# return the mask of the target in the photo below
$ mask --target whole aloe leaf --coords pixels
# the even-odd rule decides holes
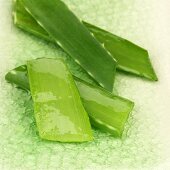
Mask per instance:
[[[112,54],[117,61],[118,63],[117,69],[121,71],[123,71],[139,76],[147,78],[151,80],[157,80],[157,77],[151,64],[147,50],[144,49],[134,44],[129,41],[115,35],[111,33],[93,25],[83,21],[83,23],[101,44],[103,44],[106,49]],[[15,24],[22,29],[35,35],[48,41],[54,42],[54,41],[49,35],[36,21],[25,9],[23,5],[20,0],[16,0],[15,4],[14,15]]]
[[[34,104],[34,111],[36,122],[38,129],[40,137],[47,140],[66,142],[81,142],[93,140],[91,128],[88,116],[83,106],[76,86],[72,76],[67,67],[63,61],[58,59],[56,60],[43,58],[45,59],[32,60],[27,62],[27,66],[30,89],[32,97]]]
[[[68,8],[62,1],[58,0],[23,0],[24,7],[48,33],[55,41],[58,45],[64,49],[74,60],[86,70],[88,74],[94,78],[100,85],[110,91],[112,91],[113,87],[114,80],[116,68],[116,62],[113,58],[103,47],[93,36],[89,31],[82,23]]]
[[[114,136],[117,137],[121,137],[121,136],[123,132],[126,121],[129,115],[133,108],[134,104],[134,103],[128,100],[118,96],[116,96],[103,89],[98,86],[92,85],[81,80],[75,77],[74,77],[77,87],[79,91],[82,102],[85,108],[89,115],[92,125],[102,130],[110,133]],[[7,73],[6,77],[5,77],[7,81],[25,90],[29,91],[29,83],[27,73],[27,67],[24,65],[14,69]]]

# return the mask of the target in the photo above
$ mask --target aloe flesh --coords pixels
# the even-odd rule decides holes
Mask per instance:
[[[110,91],[113,91],[113,86],[116,69],[116,61],[112,57],[102,46],[93,36],[89,31],[82,23],[68,8],[62,1],[58,0],[23,0],[24,7],[48,33],[55,41],[58,45],[64,49],[80,66],[86,70],[88,74],[96,80],[101,86]]]
[[[133,108],[134,104],[134,103],[128,100],[118,96],[115,96],[107,91],[106,91],[98,86],[95,86],[85,82],[75,77],[74,77],[77,87],[79,91],[82,102],[86,110],[89,115],[91,124],[101,130],[109,133],[116,137],[121,137],[121,136],[123,132],[126,121],[129,115]],[[7,81],[25,90],[29,91],[29,83],[27,73],[27,67],[24,65],[14,69],[7,73],[6,77],[5,77]]]
[[[92,125],[103,131],[111,133],[113,136],[117,137],[121,137],[124,129],[125,124],[129,116],[129,114],[132,110],[134,106],[134,103],[128,100],[118,96],[115,96],[107,91],[96,86],[87,83],[80,80],[76,80],[76,84],[79,90],[83,103],[84,106],[89,115],[90,119]]]
[[[44,59],[32,60],[27,62],[27,66],[30,89],[34,105],[34,111],[36,122],[38,129],[40,137],[47,140],[66,142],[79,142],[90,141],[93,139],[92,132],[88,116],[84,108],[80,98],[79,93],[76,86],[72,76],[64,62],[62,60]]]
[[[83,23],[101,44],[105,45],[104,46],[112,55],[117,61],[118,63],[117,70],[123,71],[129,73],[149,79],[154,81],[158,80],[151,63],[149,57],[147,50],[144,49],[134,44],[129,41],[115,35],[111,33],[93,25],[83,21]],[[51,42],[55,42],[54,41],[49,35],[36,21],[25,9],[23,5],[20,0],[16,0],[15,8],[14,13],[15,13],[14,18],[15,24],[22,29],[39,37]]]

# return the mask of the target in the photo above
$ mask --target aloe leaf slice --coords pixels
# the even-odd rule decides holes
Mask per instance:
[[[127,72],[135,75],[147,78],[154,81],[158,80],[158,79],[150,61],[149,56],[147,50],[144,49],[136,45],[129,41],[115,35],[111,33],[93,25],[83,21],[83,23],[89,30],[89,31],[93,33],[95,37],[100,43],[104,45],[107,50],[112,54],[117,61],[118,63],[117,69],[121,71]],[[16,0],[16,3],[14,13],[14,20],[16,25],[22,29],[39,37],[51,42],[55,42],[54,41],[49,35],[36,21],[25,9],[23,5],[20,0]]]
[[[34,104],[34,110],[36,122],[38,129],[40,137],[47,140],[66,142],[79,142],[90,141],[93,139],[92,132],[88,116],[84,108],[80,98],[79,93],[76,86],[72,76],[64,62],[62,60],[44,59],[32,60],[27,62],[28,78],[29,78],[30,88],[31,93]]]
[[[115,35],[102,29],[88,23],[84,22],[85,26],[89,29],[89,31],[93,33],[97,40],[102,43],[107,50],[112,54],[117,61],[118,63],[117,69],[120,70],[127,72],[132,73],[139,76],[144,77],[151,80],[155,81],[159,80],[158,79],[150,61],[148,51],[136,45],[129,41]]]
[[[16,26],[32,34],[37,36],[38,37],[50,42],[55,42],[41,26],[37,24],[37,23],[33,17],[26,11],[21,1],[22,0],[16,0],[14,4],[14,22]],[[84,79],[86,81],[99,86],[99,83],[93,78],[89,75],[88,75],[86,71],[81,67],[81,71],[85,76],[86,78],[83,77]],[[69,66],[71,73],[80,78],[82,78],[82,76],[76,72],[74,70],[70,64],[70,62],[67,62],[68,68]],[[71,61],[74,62],[74,65],[78,64],[73,60]]]
[[[28,78],[27,69],[26,65],[21,65],[23,66],[20,66],[12,70],[6,74],[5,79],[11,83],[22,89],[29,91],[30,89],[29,81]]]
[[[132,110],[134,106],[134,103],[128,100],[118,96],[115,96],[107,91],[101,88],[87,83],[75,78],[76,80],[76,84],[79,90],[83,103],[84,106],[89,115],[92,125],[103,131],[110,132],[113,136],[117,137],[121,137],[124,129],[125,124],[129,116],[129,114]]]
[[[98,86],[92,85],[81,80],[75,77],[74,77],[77,87],[79,91],[82,102],[85,108],[89,115],[92,125],[103,131],[111,133],[113,136],[117,137],[121,137],[121,136],[123,132],[126,121],[133,108],[134,104],[134,103],[128,100],[118,96],[116,96],[103,89]],[[6,80],[11,83],[16,85],[16,86],[28,91],[29,91],[29,83],[27,73],[27,66],[23,65],[12,70],[6,74]]]
[[[24,7],[48,33],[55,41],[59,46],[65,50],[80,66],[86,70],[88,74],[96,80],[101,86],[110,91],[113,91],[113,86],[116,69],[116,62],[113,58],[94,37],[89,31],[82,23],[68,8],[62,1],[58,0],[23,0]]]
[[[13,13],[14,24],[20,28],[28,32],[41,38],[54,43],[55,42],[49,35],[37,22],[25,9],[22,3],[22,0],[15,0],[14,4]]]

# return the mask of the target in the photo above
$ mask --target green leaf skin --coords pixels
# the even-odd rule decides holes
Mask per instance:
[[[89,31],[82,23],[68,8],[62,1],[58,0],[23,0],[24,7],[48,33],[55,41],[60,47],[64,49],[64,51],[68,53],[80,66],[86,70],[88,74],[92,77],[103,87],[109,91],[113,91],[113,86],[116,69],[117,64],[113,58],[102,46],[93,36]]]
[[[11,83],[22,89],[29,91],[30,89],[30,87],[27,73],[27,69],[26,65],[21,65],[23,66],[20,66],[12,70],[6,74],[5,79]]]
[[[134,106],[134,103],[128,100],[118,96],[115,96],[107,91],[106,91],[98,86],[95,86],[85,82],[75,77],[74,78],[78,89],[84,106],[89,115],[92,125],[103,131],[111,133],[113,136],[117,137],[121,137],[127,119]],[[7,73],[6,77],[5,77],[7,81],[18,86],[19,87],[24,89],[29,90],[29,83],[27,75],[27,66],[23,65]],[[25,83],[22,81],[25,80]],[[23,75],[25,76],[23,79]]]
[[[14,24],[20,28],[38,37],[43,39],[54,43],[55,42],[49,35],[37,22],[25,9],[22,3],[22,0],[16,0],[14,3],[14,8],[13,12]]]
[[[135,74],[139,76],[144,77],[151,80],[155,81],[159,80],[158,79],[151,64],[148,53],[148,51],[134,44],[129,41],[119,37],[111,33],[101,29],[88,23],[84,22],[84,23],[88,28],[94,35],[98,41],[102,43],[107,50],[112,54],[117,61],[118,63],[117,69],[127,72]]]
[[[93,33],[95,37],[114,57],[117,60],[118,64],[117,68],[118,70],[126,72],[149,79],[154,81],[158,80],[158,79],[151,64],[147,50],[144,49],[134,44],[129,41],[115,35],[111,33],[93,25],[83,21],[83,23],[89,30],[89,31]],[[26,11],[21,2],[21,0],[16,0],[16,3],[14,13],[14,20],[16,25],[22,29],[39,37],[51,42],[55,42],[54,41],[44,29],[39,25],[38,24],[32,16]]]
[[[33,17],[26,11],[22,4],[21,0],[16,0],[14,4],[14,13],[13,18],[14,16],[14,21],[15,25],[20,28],[38,37],[50,42],[55,43],[55,42],[41,26],[37,24],[37,23]],[[91,83],[99,86],[99,84],[94,78],[87,74],[87,73],[81,66],[81,69],[86,76],[90,81],[87,82],[91,82]],[[79,74],[77,74],[75,75],[75,72],[71,70],[70,70],[74,75],[80,77]],[[70,64],[71,63],[67,62],[69,68],[70,65]],[[74,64],[76,65],[77,63],[75,62]]]
[[[27,66],[25,65],[21,65],[23,66],[20,66],[8,72],[5,76],[5,80],[10,83],[17,86],[18,87],[24,90],[29,91],[30,91],[30,87],[28,77]]]
[[[62,60],[46,59],[39,59],[37,60],[32,60],[27,62],[27,67],[31,93],[34,104],[34,111],[36,122],[38,129],[40,137],[47,140],[65,142],[81,142],[90,141],[93,139],[92,132],[88,116],[84,108],[78,91],[72,76],[64,62]]]

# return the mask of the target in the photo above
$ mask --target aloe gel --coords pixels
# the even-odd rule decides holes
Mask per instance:
[[[36,122],[38,129],[40,137],[47,140],[66,142],[78,142],[91,141],[93,138],[90,124],[88,116],[85,110],[81,101],[80,96],[72,76],[67,68],[66,64],[62,60],[44,59],[39,59],[37,60],[32,60],[27,62],[28,75],[31,93],[34,105],[34,111]]]

